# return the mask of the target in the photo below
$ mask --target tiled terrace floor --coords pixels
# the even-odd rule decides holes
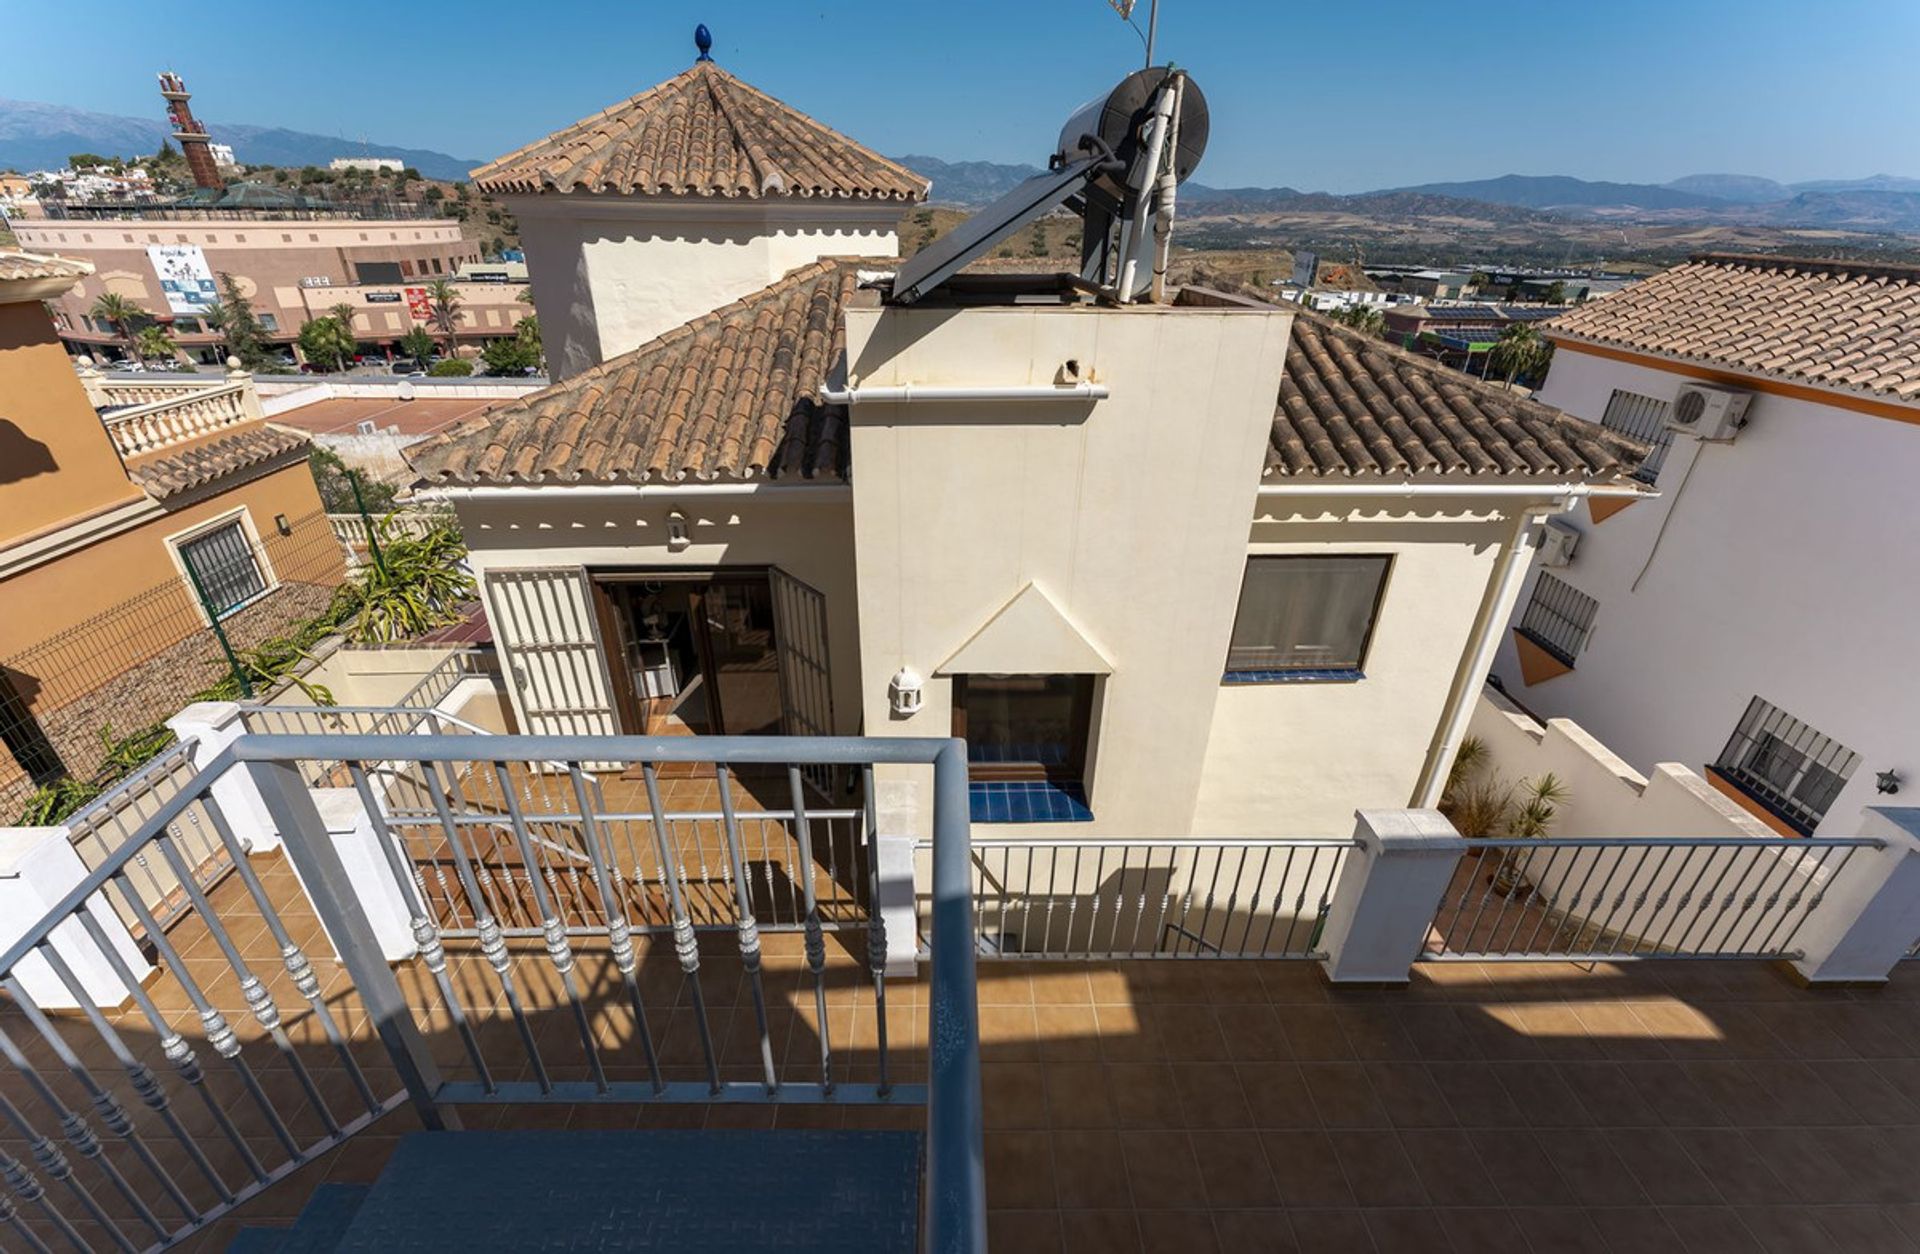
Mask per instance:
[[[1815,1251],[1920,1250],[1920,969],[1878,992],[1806,993],[1758,964],[1667,963],[1591,970],[1551,965],[1428,965],[1404,991],[1331,992],[1310,963],[1199,961],[1093,964],[983,964],[979,976],[993,1251],[1170,1251]],[[919,1127],[918,1109],[582,1105],[462,1108],[467,1127]],[[286,1222],[320,1179],[371,1179],[415,1118],[404,1108],[263,1194],[197,1244],[219,1250],[239,1222]],[[811,994],[793,936],[769,936],[774,1038],[788,1078],[803,1079],[818,1065]],[[753,1076],[758,1040],[739,964],[716,935],[704,985],[729,1076]],[[835,944],[830,1021],[846,1077],[872,1076],[873,998],[847,950]],[[669,951],[658,947],[643,960],[641,982],[671,1071],[693,1077],[689,1012]],[[562,1073],[579,1040],[542,955],[521,950],[516,963],[542,1045]],[[604,952],[580,961],[594,1023],[623,1077],[637,1078],[630,1029]],[[485,964],[463,954],[454,969],[503,1074],[518,1046]],[[282,975],[270,982],[322,1092],[345,1108],[352,1091]],[[897,1074],[916,1079],[921,1061],[924,984],[889,985]],[[172,934],[218,1005],[240,1011],[238,986],[196,919]],[[249,961],[276,972],[277,953],[231,877],[215,895]],[[328,997],[371,1065],[379,1058],[342,971],[316,955]],[[441,1059],[453,1070],[461,1055],[415,965],[400,974]],[[299,1100],[291,1075],[255,1026],[235,1016],[268,1089],[289,1108]],[[263,877],[298,939],[325,950],[284,866],[267,861]],[[183,1033],[200,1030],[175,981],[162,976],[152,995]],[[129,1044],[165,1074],[144,1019],[120,1014]],[[10,1075],[3,1089],[49,1128],[33,1097]],[[34,1033],[11,1009],[0,1022],[17,1042]],[[236,1120],[250,1112],[238,1087],[220,1087]],[[102,1048],[83,1051],[102,1077],[118,1074]],[[95,1035],[81,1019],[59,1020],[76,1044]],[[370,1065],[377,1089],[392,1091],[391,1073]]]

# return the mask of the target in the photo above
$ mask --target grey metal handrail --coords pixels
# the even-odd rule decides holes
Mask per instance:
[[[626,761],[644,767],[655,824],[663,817],[653,767],[672,762],[715,763],[739,899],[739,930],[766,1046],[767,1030],[758,979],[758,946],[745,885],[739,882],[740,848],[725,765],[785,765],[795,790],[794,819],[804,825],[798,768],[803,765],[858,766],[867,776],[865,827],[878,847],[873,766],[929,766],[933,769],[933,907],[928,1036],[929,1084],[898,1086],[928,1100],[926,1249],[944,1254],[978,1254],[985,1249],[985,1192],[965,755],[961,741],[940,739],[245,734],[187,780],[0,956],[0,983],[25,1007],[20,965],[34,955],[46,961],[84,1008],[92,1004],[61,956],[58,931],[77,918],[156,1032],[169,1026],[95,922],[101,897],[126,890],[124,871],[148,849],[185,870],[170,823],[200,804],[226,849],[240,851],[243,837],[222,815],[211,790],[230,770],[245,774],[365,1008],[364,1025],[382,1038],[401,1092],[374,1092],[329,1013],[319,982],[242,855],[235,868],[262,915],[296,992],[307,999],[357,1085],[364,1112],[336,1119],[286,1036],[272,993],[207,898],[189,879],[182,887],[205,920],[254,1017],[268,1033],[326,1130],[320,1141],[297,1146],[220,1009],[207,1002],[193,972],[135,898],[129,902],[198,1011],[208,1046],[235,1070],[288,1159],[271,1167],[252,1157],[238,1128],[216,1108],[215,1124],[238,1148],[253,1181],[227,1190],[218,1172],[198,1163],[220,1200],[206,1207],[179,1192],[78,1054],[68,1064],[107,1123],[169,1191],[187,1226],[137,1210],[162,1246],[176,1242],[409,1100],[427,1128],[456,1127],[458,1104],[479,1101],[575,1101],[590,1086],[547,1078],[518,1000],[497,920],[484,919],[479,940],[529,1049],[535,1081],[492,1078],[459,1006],[447,991],[445,954],[432,921],[423,917],[366,781],[366,762],[448,763],[565,763],[600,900],[609,904],[613,956],[633,1000],[640,1044],[653,1055],[632,967],[634,962],[580,762]],[[415,902],[412,924],[420,959],[440,984],[448,1015],[475,1063],[476,1081],[446,1079],[387,960],[357,886],[327,834],[298,764],[324,758],[346,762],[403,897]],[[599,1096],[621,1100],[714,1100],[722,1084],[667,1084],[655,1066],[651,1084],[609,1078],[598,1066],[594,1036],[572,976],[574,958],[551,904],[535,886],[551,968],[565,981]],[[869,861],[869,946],[879,1031],[879,1086],[838,1083],[830,1073],[822,1020],[822,1086],[793,1085],[790,1099],[768,1066],[766,1100],[887,1099],[884,973],[886,952],[877,861]],[[135,1091],[164,1105],[166,1095],[138,1057],[120,1047],[112,1022],[88,1012]],[[131,1188],[48,1089],[47,1102],[80,1153],[91,1158],[117,1191]],[[191,1093],[208,1100],[192,1049],[169,1034],[165,1050]],[[508,790],[504,818],[528,858],[530,821]],[[439,772],[427,771],[425,786],[446,832],[454,830]],[[472,901],[483,900],[458,839],[450,850]],[[29,1117],[10,1108],[0,1111],[31,1142],[37,1134]],[[55,1029],[30,1009],[29,1021],[58,1048]],[[92,1196],[49,1166],[93,1214]],[[166,1124],[192,1154],[192,1131]],[[684,911],[676,904],[676,949],[683,940]],[[12,1065],[32,1070],[0,1039]],[[728,1101],[748,1095],[733,1081]]]

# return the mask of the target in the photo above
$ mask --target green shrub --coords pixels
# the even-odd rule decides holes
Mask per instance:
[[[473,372],[473,367],[469,362],[459,359],[446,359],[433,364],[427,373],[433,377],[461,377],[470,376]]]

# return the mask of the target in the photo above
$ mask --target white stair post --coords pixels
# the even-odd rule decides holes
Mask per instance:
[[[1804,956],[1790,961],[1798,978],[1809,985],[1883,984],[1920,937],[1920,808],[1866,807],[1859,834],[1884,841],[1882,848],[1856,847],[1844,868],[1822,887],[1818,906],[1810,911],[1793,944]]]
[[[392,963],[414,957],[419,952],[412,933],[406,899],[395,882],[372,821],[354,788],[320,788],[308,790],[325,832],[352,887],[359,907],[384,959]],[[295,874],[311,898],[312,892],[295,862]],[[328,937],[338,957],[341,947],[329,932]]]
[[[0,951],[20,941],[69,893],[90,874],[72,844],[71,829],[61,826],[0,828]],[[69,916],[50,931],[53,945],[98,1008],[118,1008],[132,996],[76,917]],[[85,906],[127,969],[141,981],[154,970],[104,895],[96,893]],[[35,1003],[44,1009],[78,1009],[80,1004],[44,958],[36,955],[25,958],[13,971]]]
[[[885,973],[887,979],[912,978],[918,974],[919,939],[915,833],[928,818],[921,813],[921,794],[916,780],[910,778],[878,779],[875,806],[878,852],[875,870],[879,895],[872,907],[879,911],[887,939]]]
[[[1344,860],[1322,934],[1323,971],[1334,984],[1406,985],[1447,888],[1468,845],[1448,821],[1434,809],[1356,811],[1355,848]]]
[[[248,772],[238,768],[225,771],[212,785],[211,794],[237,838],[254,854],[279,849],[282,840]],[[188,705],[165,722],[183,742],[189,742],[191,761],[196,771],[205,770],[218,755],[243,734],[242,708],[237,702],[202,702]]]

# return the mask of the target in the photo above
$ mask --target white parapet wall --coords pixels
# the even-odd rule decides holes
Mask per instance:
[[[1567,788],[1568,800],[1559,807],[1552,833],[1561,836],[1772,836],[1773,831],[1726,798],[1698,773],[1676,762],[1656,765],[1651,776],[1642,775],[1571,719],[1551,719],[1543,724],[1499,693],[1487,690],[1480,698],[1469,724],[1469,735],[1485,743],[1492,771],[1510,782],[1551,773]]]
[[[1817,902],[1851,858],[1850,850],[1816,850],[1803,841],[1780,837],[1680,763],[1661,763],[1645,777],[1568,718],[1541,723],[1496,692],[1483,693],[1468,730],[1487,746],[1490,771],[1510,784],[1552,773],[1568,794],[1539,852],[1505,854],[1529,887],[1529,897],[1565,919],[1555,937],[1578,948],[1602,952],[1750,952],[1791,938],[1802,906],[1810,897]],[[1697,846],[1640,854],[1584,849],[1575,854],[1553,848],[1556,839],[1664,837],[1706,838]],[[1741,840],[1718,850],[1714,839]],[[1755,849],[1752,838],[1778,847]]]

